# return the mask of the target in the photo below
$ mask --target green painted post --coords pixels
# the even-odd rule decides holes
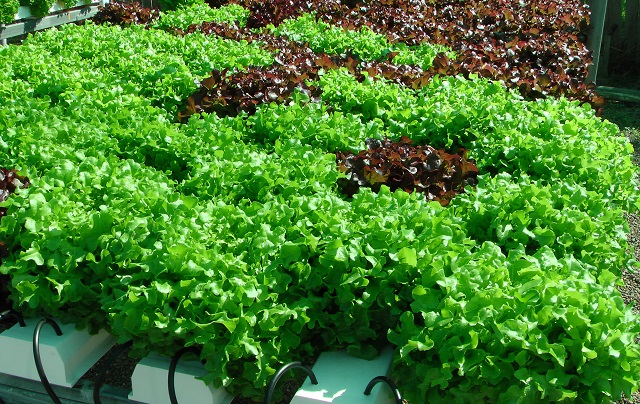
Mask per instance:
[[[586,0],[591,10],[591,28],[588,40],[587,47],[592,51],[593,63],[589,68],[586,83],[595,83],[597,78],[597,74],[604,28],[607,5],[607,0]]]

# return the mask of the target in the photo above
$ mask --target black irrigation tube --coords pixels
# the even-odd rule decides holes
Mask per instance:
[[[19,323],[21,327],[26,327],[26,325],[25,321],[23,317],[19,312],[12,310],[7,310],[1,313],[0,314],[0,321],[11,318],[15,319]]]
[[[391,389],[394,395],[395,401],[396,404],[402,404],[403,402],[401,395],[397,387],[393,381],[389,378],[385,376],[377,376],[370,381],[365,389],[364,394],[365,395],[369,396],[374,386],[379,383],[382,382],[386,383]]]
[[[304,365],[300,362],[292,362],[282,367],[277,371],[272,379],[269,384],[265,395],[264,404],[271,404],[273,394],[276,386],[279,380],[284,374],[287,371],[294,368],[299,368],[304,370],[310,378],[313,385],[317,385],[318,383],[316,376],[310,368]]]
[[[36,368],[41,382],[54,404],[61,404],[60,399],[53,390],[44,370],[41,359],[40,350],[40,333],[43,326],[47,324],[51,325],[58,336],[63,335],[59,326],[52,318],[44,318],[39,321],[34,330],[33,339],[33,351]],[[95,404],[101,404],[100,393],[107,372],[117,357],[132,346],[134,342],[130,340],[111,352],[102,365],[93,386],[93,399]],[[306,372],[313,385],[319,384],[312,369],[299,362],[291,362],[278,370],[274,375],[267,388],[263,404],[271,404],[273,394],[278,381],[288,370],[298,368]],[[178,404],[175,389],[175,374],[178,363],[181,357],[188,353],[192,353],[198,357],[201,351],[195,347],[183,347],[173,356],[170,363],[168,374],[168,390],[171,404]],[[364,391],[364,395],[369,396],[374,386],[381,382],[387,384],[393,393],[396,404],[402,404],[403,402],[400,392],[394,382],[386,376],[377,376],[370,381]],[[27,326],[21,314],[12,310],[0,313],[0,320],[11,317],[17,320],[23,328]],[[0,404],[5,404],[1,397]]]
[[[40,343],[40,334],[42,327],[46,324],[52,325],[57,335],[61,337],[62,332],[58,324],[52,318],[44,318],[38,322],[34,330],[33,341],[33,351],[36,368],[41,381],[45,388],[45,389],[55,404],[61,404],[61,401],[53,390],[47,378],[44,370],[42,364],[39,345]]]
[[[175,390],[175,373],[178,362],[183,355],[190,352],[199,357],[201,351],[194,347],[184,347],[175,353],[171,360],[168,373],[168,386],[169,396],[171,404],[177,404],[177,398]]]

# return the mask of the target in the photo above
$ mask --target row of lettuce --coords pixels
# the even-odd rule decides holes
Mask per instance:
[[[196,33],[176,36],[154,28],[101,26],[90,23],[34,34],[21,45],[0,48],[0,165],[17,169],[32,182],[1,205],[8,209],[0,224],[0,238],[9,250],[0,271],[10,276],[13,305],[29,315],[50,315],[93,329],[107,329],[121,341],[133,340],[136,355],[153,350],[170,355],[182,346],[200,346],[208,373],[204,381],[248,397],[260,398],[275,369],[285,363],[309,358],[326,349],[344,348],[357,356],[372,357],[387,343],[396,346],[392,376],[407,399],[413,403],[455,400],[466,402],[608,401],[633,392],[640,379],[639,319],[623,301],[618,289],[623,268],[635,266],[628,251],[624,213],[639,209],[630,145],[613,124],[598,119],[590,107],[558,98],[528,102],[502,85],[475,78],[436,77],[417,91],[382,79],[357,79],[345,69],[326,70],[314,84],[323,90],[320,103],[297,91],[286,103],[258,105],[255,114],[221,118],[213,114],[195,115],[180,125],[174,114],[212,70],[271,65],[277,56],[254,43],[233,41]],[[365,140],[403,137],[439,148],[465,147],[479,168],[478,184],[443,207],[419,194],[361,188],[351,199],[340,194],[334,150],[364,150]],[[234,5],[215,11],[235,15]],[[187,10],[163,18],[181,20]]]
[[[186,0],[192,5],[178,13],[161,15],[157,10],[142,7],[137,3],[111,2],[98,13],[94,20],[123,26],[138,24],[167,29],[177,34],[199,32],[229,39],[252,41],[259,37],[264,41],[271,32],[286,33],[296,44],[282,44],[275,48],[283,50],[291,46],[330,52],[350,40],[349,50],[339,56],[355,57],[357,62],[368,61],[371,56],[382,70],[383,77],[407,84],[413,88],[419,87],[435,75],[463,76],[467,79],[472,75],[502,82],[528,99],[562,96],[585,103],[601,111],[605,99],[596,95],[594,83],[588,83],[588,67],[592,62],[591,52],[586,46],[589,30],[589,7],[581,0],[532,0],[525,2],[510,0],[470,0],[462,2],[443,0],[416,1],[396,0],[316,0],[312,2],[301,0],[207,0],[209,5],[193,0]],[[431,52],[440,47],[439,52],[430,65],[393,59],[397,47],[426,45]],[[295,58],[275,67],[305,71],[316,63]],[[239,9],[243,10],[237,17],[220,23],[219,10]],[[416,63],[411,66],[388,66],[386,58],[396,63]],[[362,69],[372,73],[371,63],[367,63]],[[454,53],[442,51],[442,47],[450,48]],[[414,51],[414,57],[424,56]]]

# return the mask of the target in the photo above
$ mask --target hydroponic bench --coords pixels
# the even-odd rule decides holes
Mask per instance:
[[[79,0],[75,7],[71,8],[65,8],[63,4],[55,3],[50,10],[50,14],[42,18],[35,18],[31,13],[30,7],[21,6],[18,11],[15,22],[10,24],[0,24],[0,45],[5,46],[8,39],[41,30],[68,23],[84,20],[93,17],[98,11],[99,7],[109,2],[108,0]]]
[[[0,403],[32,404],[49,401],[49,397],[72,403],[139,403],[170,404],[175,402],[229,404],[234,398],[222,388],[216,388],[204,384],[198,378],[204,375],[204,365],[189,358],[181,359],[182,353],[177,353],[173,359],[153,354],[139,361],[131,378],[132,392],[112,386],[102,386],[102,379],[99,375],[94,384],[80,379],[98,360],[110,352],[102,366],[108,368],[115,356],[121,354],[126,344],[109,352],[117,341],[104,330],[92,336],[85,330],[77,330],[73,324],[63,325],[52,319],[35,320],[27,318],[23,323],[19,323],[0,333]],[[346,404],[387,404],[402,402],[400,395],[393,383],[387,378],[393,355],[392,347],[387,347],[378,358],[370,361],[353,357],[343,351],[323,352],[313,366],[313,370],[300,364],[288,364],[275,374],[266,390],[265,402],[270,402],[280,376],[289,369],[299,367],[304,368],[309,376],[290,402],[298,404],[318,404],[323,403]],[[389,384],[390,390],[380,381]]]

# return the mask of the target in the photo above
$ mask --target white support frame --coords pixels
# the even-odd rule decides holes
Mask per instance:
[[[76,22],[93,17],[97,13],[99,8],[108,2],[108,0],[98,0],[86,5],[74,8],[57,11],[50,14],[42,18],[38,19],[32,17],[17,21],[10,24],[0,24],[0,46],[5,46],[7,43],[7,39],[34,32],[68,23]]]

